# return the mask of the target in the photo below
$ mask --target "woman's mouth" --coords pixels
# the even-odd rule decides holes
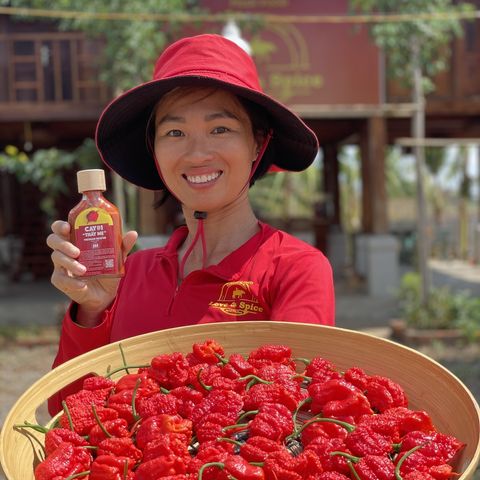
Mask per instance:
[[[223,173],[220,171],[217,172],[209,173],[210,174],[192,175],[183,175],[186,180],[190,183],[192,184],[199,185],[206,184],[215,180]]]

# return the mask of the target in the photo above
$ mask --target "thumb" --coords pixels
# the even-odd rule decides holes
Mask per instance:
[[[122,247],[124,258],[125,258],[132,249],[133,248],[138,237],[138,233],[135,231],[129,231],[124,235],[122,243]]]

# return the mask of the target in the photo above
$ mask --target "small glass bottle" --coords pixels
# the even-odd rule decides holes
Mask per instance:
[[[80,256],[76,259],[87,268],[86,273],[82,276],[107,276],[116,277],[124,275],[124,266],[122,250],[122,233],[121,218],[117,207],[104,198],[103,193],[106,189],[105,174],[102,169],[78,170],[77,175],[78,192],[82,194],[82,200],[69,212],[68,219],[71,229],[71,242],[80,249]]]

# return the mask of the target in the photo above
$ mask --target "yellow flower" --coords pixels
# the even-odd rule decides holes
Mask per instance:
[[[5,152],[10,156],[16,156],[19,152],[18,148],[12,145],[7,145],[5,148]]]
[[[20,152],[17,158],[18,158],[18,161],[22,163],[27,163],[29,159],[27,155],[23,152]]]

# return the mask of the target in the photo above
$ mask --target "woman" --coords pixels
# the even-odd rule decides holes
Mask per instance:
[[[80,278],[86,269],[75,260],[80,251],[69,242],[69,224],[56,221],[47,242],[53,251],[53,284],[71,298],[72,303],[64,319],[59,349],[54,366],[89,350],[120,339],[165,328],[200,323],[266,319],[334,325],[334,292],[330,265],[320,251],[257,220],[248,199],[248,187],[273,165],[285,170],[300,171],[312,164],[318,150],[317,137],[296,115],[261,91],[255,66],[250,57],[234,43],[220,36],[206,34],[180,40],[165,50],[156,63],[153,80],[130,90],[112,102],[102,114],[97,127],[97,147],[105,163],[128,181],[147,189],[166,190],[182,204],[187,226],[176,230],[165,247],[140,251],[128,257],[124,279]],[[128,254],[137,239],[136,232],[128,232],[123,239],[124,255]]]

